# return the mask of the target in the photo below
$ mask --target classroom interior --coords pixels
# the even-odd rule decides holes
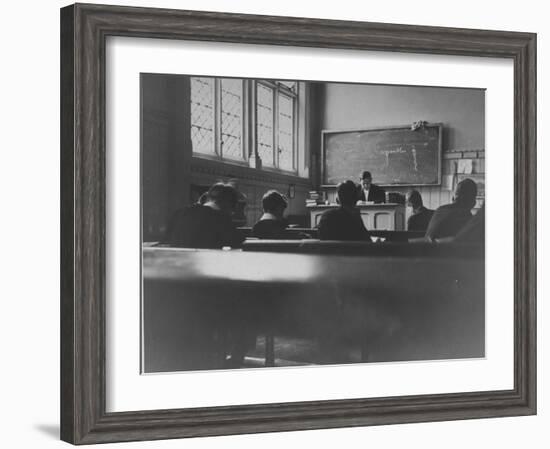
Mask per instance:
[[[470,178],[478,185],[474,216],[485,200],[485,90],[477,89],[361,84],[312,81],[239,79],[165,74],[141,74],[141,232],[143,285],[142,294],[142,373],[212,369],[281,367],[327,364],[384,362],[484,357],[485,351],[484,247],[411,243],[424,235],[406,231],[411,210],[405,203],[405,195],[412,187],[420,193],[425,207],[434,210],[453,201],[453,191],[462,179]],[[323,242],[318,239],[318,219],[326,209],[337,207],[336,184],[347,179],[359,183],[361,171],[371,169],[368,160],[362,165],[359,145],[351,159],[329,140],[334,136],[373,130],[410,129],[437,126],[437,163],[433,180],[421,183],[383,182],[387,204],[362,204],[361,214],[374,242]],[[216,182],[230,183],[243,195],[232,221],[248,237],[242,247],[218,249],[173,248],[163,243],[171,216],[179,209],[195,203]],[[268,190],[276,190],[287,198],[288,240],[264,241],[250,237],[250,228],[263,216],[262,198]],[[234,352],[244,349],[238,363],[228,364]],[[372,183],[380,183],[375,169]]]

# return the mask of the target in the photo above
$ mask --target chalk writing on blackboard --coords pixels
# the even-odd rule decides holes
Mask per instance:
[[[424,126],[413,131],[410,126],[354,131],[323,131],[323,185],[334,185],[346,179],[355,179],[361,170],[370,170],[376,183],[384,185],[435,185],[440,184],[441,148],[441,124]]]

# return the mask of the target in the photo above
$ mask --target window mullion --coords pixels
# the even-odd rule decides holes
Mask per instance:
[[[257,127],[257,96],[256,92],[257,86],[257,81],[250,80],[248,83],[248,88],[247,90],[250,96],[248,104],[249,108],[249,117],[247,118],[249,125],[250,135],[248,141],[251,146],[248,153],[248,158],[253,157],[255,161],[259,156],[258,144]]]
[[[242,95],[241,104],[242,111],[241,116],[241,157],[248,163],[249,147],[249,102],[248,85],[248,81],[243,79],[241,86]]]
[[[297,96],[294,96],[292,101],[293,103],[293,129],[292,136],[293,134],[292,145],[292,157],[293,165],[292,167],[293,171],[298,171],[299,164],[298,145],[298,140],[299,118],[299,107],[297,99]],[[299,89],[299,85],[297,85],[295,89]]]
[[[215,78],[215,86],[214,109],[215,118],[214,125],[214,138],[215,152],[219,157],[223,157],[223,144],[221,132],[221,119],[222,121],[221,112],[221,78]]]
[[[278,88],[273,88],[273,95],[274,99],[273,104],[273,163],[274,167],[279,168],[279,150],[278,146],[279,144],[278,127],[279,117],[278,118],[279,113],[278,96],[279,95]]]

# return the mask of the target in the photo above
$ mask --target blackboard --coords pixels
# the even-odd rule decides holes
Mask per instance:
[[[388,186],[425,185],[441,185],[441,152],[442,130],[441,124],[425,124],[415,130],[411,129],[411,125],[405,126],[349,131],[322,131],[323,150],[322,171],[322,184],[328,186],[335,185],[347,179],[357,181],[361,172],[367,170],[371,172],[375,184]]]

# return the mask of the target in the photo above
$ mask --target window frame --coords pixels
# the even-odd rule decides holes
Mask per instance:
[[[298,156],[298,107],[299,97],[298,92],[299,82],[295,80],[295,88],[290,88],[278,80],[269,80],[260,79],[256,80],[251,80],[255,98],[257,94],[258,85],[262,85],[272,90],[273,108],[273,165],[269,166],[262,166],[262,168],[279,172],[294,174],[298,174],[298,166],[297,162]],[[279,95],[283,95],[292,100],[292,154],[291,158],[292,162],[292,169],[280,168],[280,156],[281,150],[279,146]],[[258,151],[257,126],[257,101],[253,102],[255,121],[254,120],[255,149],[256,157],[261,158]]]
[[[191,81],[194,78],[211,78],[214,80],[213,87],[214,90],[213,119],[214,124],[213,129],[213,147],[211,153],[198,152],[193,149],[192,153],[193,157],[221,160],[241,164],[248,164],[248,159],[246,127],[249,115],[247,80],[239,78],[218,77],[190,76],[190,83],[189,85],[190,93],[189,97],[191,102],[191,92],[192,88]],[[222,127],[222,79],[240,80],[242,92],[241,103],[241,122],[240,127],[241,131],[240,142],[240,157],[238,158],[225,156],[223,152]],[[189,128],[193,128],[192,115],[190,112]]]
[[[258,159],[262,162],[254,165],[257,169],[290,175],[299,176],[298,162],[299,144],[299,108],[300,94],[299,81],[292,81],[296,84],[292,89],[278,80],[236,78],[230,77],[190,76],[190,80],[194,78],[210,78],[214,80],[213,87],[214,91],[213,118],[213,144],[212,152],[206,153],[192,150],[193,157],[215,160],[241,165],[252,165],[251,159]],[[223,151],[222,128],[222,83],[224,79],[240,80],[242,82],[241,117],[241,154],[239,158],[225,156]],[[258,85],[262,85],[271,90],[273,99],[272,128],[272,161],[266,166],[266,161],[261,158],[259,151],[257,122],[258,118],[257,91]],[[292,105],[292,142],[291,169],[280,167],[280,158],[281,150],[279,146],[279,94],[291,99]],[[189,127],[193,128],[192,117],[190,113]],[[191,81],[189,86],[190,92],[189,97],[191,100]]]

